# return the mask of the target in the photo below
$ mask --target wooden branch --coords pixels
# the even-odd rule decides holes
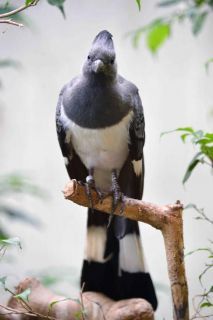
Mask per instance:
[[[0,22],[1,23],[13,25],[20,27],[21,27],[25,26],[21,23],[19,23],[10,19],[1,19]]]
[[[4,18],[9,17],[18,13],[25,10],[30,7],[32,6],[36,6],[40,0],[33,0],[28,4],[24,5],[18,8],[2,14],[0,14],[0,18]]]
[[[22,303],[14,297],[11,298],[7,307],[0,306],[0,320],[19,320],[38,319],[61,320],[72,320],[76,319],[97,320],[143,320],[154,320],[153,310],[150,304],[145,299],[129,299],[116,302],[99,293],[91,292],[87,292],[83,293],[79,303],[71,297],[70,299],[56,295],[46,288],[37,280],[33,278],[27,278],[19,284],[16,290],[17,295],[30,287],[31,292],[29,296],[29,301],[26,309]],[[82,305],[84,308],[85,316],[80,317],[79,315],[82,310]]]
[[[130,219],[140,221],[149,224],[153,227],[160,230],[163,234],[166,252],[169,277],[173,301],[173,320],[189,320],[188,299],[188,288],[185,274],[184,257],[183,232],[182,214],[183,208],[182,204],[178,200],[176,204],[161,206],[147,202],[128,198],[124,199],[125,204],[123,214],[126,217]],[[64,189],[64,194],[65,198],[85,207],[89,207],[90,205],[85,190],[85,186],[75,180],[71,180]],[[106,213],[111,213],[111,209],[112,199],[111,195],[106,195],[101,202],[96,191],[92,189],[93,208]],[[121,207],[120,204],[115,212],[116,215],[120,215]]]
[[[40,0],[33,0],[28,4],[26,4],[15,9],[7,12],[5,13],[0,14],[0,23],[14,25],[19,27],[23,27],[24,26],[23,24],[18,22],[11,19],[6,19],[4,18],[10,17],[29,8],[29,7],[36,6]]]

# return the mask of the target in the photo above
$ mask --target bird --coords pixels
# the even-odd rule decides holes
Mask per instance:
[[[85,183],[88,196],[91,202],[90,191],[94,187],[99,193],[112,192],[112,221],[109,225],[107,214],[92,208],[92,202],[88,212],[86,243],[81,275],[81,285],[84,284],[83,290],[100,292],[115,300],[134,298],[143,298],[150,302],[155,311],[158,303],[153,282],[145,262],[138,223],[121,216],[113,216],[113,213],[119,202],[123,202],[123,196],[142,199],[144,184],[144,158],[143,151],[145,140],[145,124],[143,107],[138,89],[134,84],[118,74],[115,48],[111,32],[104,30],[96,35],[83,65],[81,74],[75,77],[62,88],[59,95],[56,111],[56,126],[58,139],[69,177]]]

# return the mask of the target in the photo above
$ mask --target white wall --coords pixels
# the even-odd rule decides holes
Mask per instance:
[[[156,10],[155,1],[143,1],[142,13],[138,13],[135,3],[129,0],[75,1],[66,0],[65,9],[68,18],[64,21],[59,11],[43,2],[29,11],[29,16],[33,23],[33,29],[25,28],[21,29],[1,25],[0,42],[0,58],[13,58],[19,60],[23,66],[22,70],[2,69],[0,76],[3,83],[0,100],[1,105],[0,122],[1,173],[20,171],[31,177],[34,182],[46,189],[50,196],[47,200],[43,201],[24,196],[18,198],[18,205],[28,210],[42,221],[44,227],[40,230],[9,221],[8,228],[12,235],[22,238],[23,248],[21,252],[14,250],[15,259],[12,263],[8,261],[10,254],[1,261],[1,274],[10,274],[9,280],[12,285],[27,275],[35,274],[44,269],[51,271],[56,267],[69,267],[74,279],[79,274],[83,253],[86,218],[86,210],[64,200],[61,191],[68,180],[56,137],[54,120],[57,97],[60,89],[64,83],[80,72],[81,67],[94,36],[102,29],[107,29],[113,34],[116,48],[119,72],[139,87],[144,106],[146,119],[146,142],[145,153],[146,161],[145,200],[161,204],[175,202],[178,198],[185,204],[192,202],[206,209],[206,213],[212,216],[212,190],[212,179],[208,168],[200,166],[183,189],[181,182],[185,169],[195,150],[188,145],[183,145],[177,135],[169,135],[160,140],[160,133],[181,126],[191,125],[198,129],[212,130],[213,120],[209,112],[213,104],[212,75],[213,69],[207,77],[203,64],[212,55],[213,44],[210,40],[210,35],[213,25],[213,21],[207,22],[202,33],[195,39],[191,34],[190,27],[187,23],[175,27],[172,36],[155,58],[150,54],[142,41],[139,49],[134,51],[129,38],[124,37],[126,33],[148,22],[162,12]],[[159,232],[146,225],[141,225],[147,261],[154,280],[158,285],[169,285],[162,237]],[[207,245],[207,239],[212,236],[210,227],[205,223],[194,221],[194,212],[189,210],[184,213],[185,244],[186,252]],[[201,291],[198,280],[206,255],[198,253],[185,259],[191,297]],[[171,319],[171,304],[168,288],[165,292],[160,289],[158,293],[160,302],[156,319]],[[59,289],[69,295],[74,294],[68,285]],[[0,290],[1,300],[6,300]],[[17,203],[11,198],[11,203]]]

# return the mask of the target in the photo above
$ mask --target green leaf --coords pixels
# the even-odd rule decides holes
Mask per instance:
[[[205,4],[206,0],[194,0],[194,1],[197,6],[201,6],[201,5]]]
[[[0,240],[0,244],[4,245],[5,246],[12,245],[17,246],[21,249],[22,249],[20,239],[18,237],[14,237],[12,238],[6,239],[2,239]]]
[[[212,8],[213,6],[213,0],[207,0],[207,2]]]
[[[209,159],[213,161],[213,146],[210,146],[210,147],[206,145],[202,145],[201,148],[202,153],[208,157]]]
[[[211,307],[213,306],[213,304],[209,302],[203,302],[200,306],[200,308]]]
[[[182,0],[163,0],[165,1],[160,1],[157,5],[161,7],[169,6],[182,2]]]
[[[136,1],[139,11],[141,10],[141,0],[136,0]]]
[[[210,253],[213,251],[209,248],[199,248],[197,249],[189,252],[184,256],[188,256],[198,252],[202,252],[202,251]]]
[[[205,63],[205,67],[207,73],[209,71],[209,67],[212,62],[213,64],[213,58],[208,59]]]
[[[85,318],[85,316],[87,316],[86,310],[81,309],[81,310],[78,311],[74,314],[75,320],[81,320]]]
[[[196,35],[201,31],[205,21],[208,13],[207,12],[203,12],[201,13],[197,13],[199,14],[192,15],[192,31],[194,35]]]
[[[164,135],[176,132],[181,131],[185,132],[189,134],[194,132],[194,129],[190,127],[181,127],[173,130],[167,131],[161,133],[160,136],[161,137]],[[183,139],[181,135],[182,141]]]
[[[191,127],[180,127],[174,130],[178,132],[179,131],[181,131],[190,133],[194,133],[194,129]]]
[[[47,2],[51,5],[56,6],[61,12],[64,18],[65,18],[65,13],[63,5],[64,5],[65,0],[47,0]]]
[[[29,288],[25,290],[21,293],[14,296],[14,298],[22,300],[26,302],[29,302],[29,296],[31,292],[31,288],[30,290]]]
[[[7,215],[8,218],[15,220],[20,220],[28,224],[30,224],[37,228],[41,226],[41,225],[38,219],[35,218],[30,216],[30,215],[22,210],[19,210],[15,208],[12,208],[8,206],[3,205],[2,207],[0,204],[0,212],[1,212]]]
[[[171,29],[170,24],[163,22],[156,22],[158,23],[154,23],[147,33],[146,38],[147,45],[151,52],[156,53],[157,51],[162,45],[170,35],[171,31]]]
[[[204,138],[200,138],[198,139],[197,139],[195,143],[197,144],[204,145],[211,143],[212,143],[210,139]]]
[[[192,172],[196,166],[197,166],[200,161],[201,163],[201,158],[199,157],[203,154],[200,152],[198,152],[193,158],[190,163],[187,169],[182,182],[184,185],[185,183],[189,178],[191,176]]]
[[[77,299],[66,297],[68,298],[64,298],[60,300],[55,300],[51,302],[48,306],[48,313],[50,313],[51,309],[52,311],[53,306],[59,303],[67,301],[72,301],[77,303],[81,305],[81,303],[79,299]]]
[[[25,0],[25,5],[30,5],[33,1],[34,0]]]
[[[139,44],[139,41],[142,35],[149,29],[149,25],[144,27],[143,27],[136,30],[130,33],[132,36],[133,34],[132,39],[132,43],[134,48],[137,48]]]
[[[206,133],[205,136],[206,137],[211,141],[213,142],[213,133]]]
[[[42,190],[38,187],[30,182],[30,180],[26,177],[20,174],[16,173],[11,173],[13,174],[9,174],[1,176],[0,177],[0,194],[2,194],[14,192],[22,192],[30,194],[34,196],[45,197],[45,194],[43,190]]]
[[[4,289],[6,288],[6,284],[7,276],[2,276],[4,277],[0,277],[0,285],[2,285]]]
[[[21,67],[20,61],[19,63],[18,61],[11,59],[4,59],[0,60],[0,68],[12,67],[17,69]]]
[[[181,137],[182,141],[185,143],[186,138],[191,134],[188,133],[184,133],[186,134],[182,134]]]

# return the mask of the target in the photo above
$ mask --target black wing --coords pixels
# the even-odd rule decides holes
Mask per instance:
[[[141,199],[143,194],[144,178],[144,165],[143,148],[145,140],[145,125],[144,118],[143,109],[140,97],[138,93],[137,87],[133,84],[120,77],[120,83],[128,98],[130,97],[129,103],[130,103],[133,110],[133,118],[130,124],[129,133],[129,155],[120,173],[119,178],[119,183],[121,190],[126,196],[131,197],[137,199]],[[115,233],[118,238],[122,238],[129,233],[135,233],[139,234],[138,224],[134,221],[127,219],[119,217],[119,218],[116,217],[114,225],[115,227]]]
[[[132,160],[141,160],[143,157],[143,149],[145,141],[145,125],[143,109],[142,103],[138,92],[134,94],[133,100],[134,104],[133,109],[134,115],[131,124],[129,132],[130,136],[130,142],[129,147],[130,155]]]
[[[70,138],[68,142],[66,138],[67,136],[67,130],[68,130],[65,126],[62,120],[61,113],[61,109],[63,105],[63,96],[68,86],[69,85],[65,85],[62,89],[59,95],[58,101],[56,109],[56,126],[58,139],[59,143],[65,162],[66,168],[68,172],[70,179],[75,179],[79,181],[85,181],[85,179],[87,175],[87,170],[78,156],[75,152],[72,146]]]
[[[140,199],[142,198],[144,185],[144,171],[145,169],[144,164],[144,160],[143,149],[145,141],[145,124],[143,108],[141,100],[137,89],[133,97],[133,103],[134,101],[133,110],[134,114],[133,119],[130,126],[129,133],[130,138],[129,149],[129,154],[132,164],[135,177],[135,180],[137,191],[134,197]]]

